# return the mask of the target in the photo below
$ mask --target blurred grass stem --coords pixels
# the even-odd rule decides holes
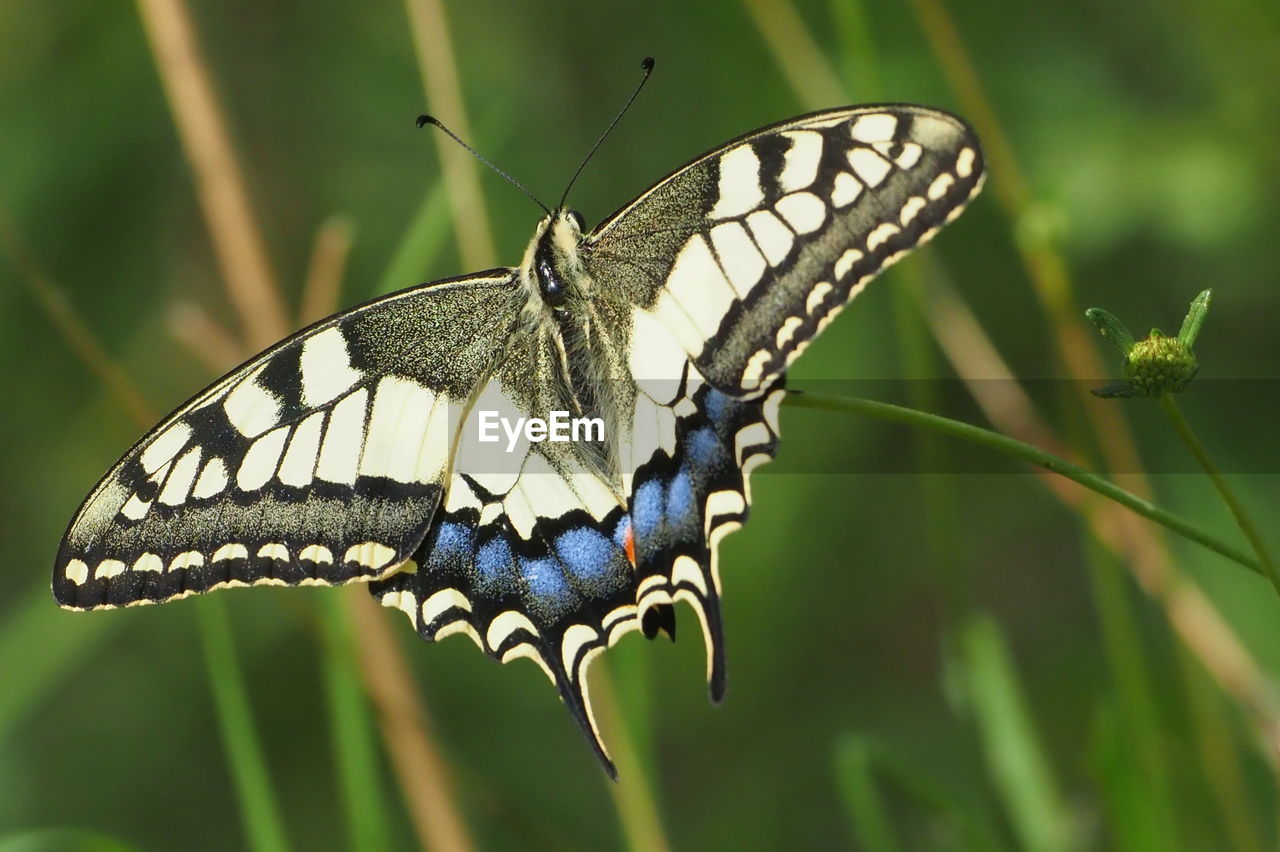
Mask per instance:
[[[389,626],[386,615],[363,587],[344,591],[344,596],[359,644],[359,667],[378,713],[384,743],[406,799],[421,847],[439,852],[463,852],[474,847],[454,800],[446,764],[438,749],[413,676]]]
[[[169,333],[213,375],[220,375],[247,358],[248,354],[243,345],[224,325],[215,320],[205,308],[197,303],[185,301],[174,301],[167,307],[166,317]],[[148,424],[154,423],[153,417]]]
[[[154,421],[154,415],[150,407],[119,366],[109,356],[88,325],[78,314],[62,288],[57,285],[34,258],[14,226],[7,210],[0,206],[0,248],[7,256],[18,272],[17,279],[37,301],[60,336],[89,372],[99,378],[120,403],[129,418],[147,429]]]
[[[608,738],[615,762],[619,770],[619,780],[609,785],[609,791],[614,800],[628,847],[633,852],[664,852],[671,847],[664,836],[652,785],[638,749],[621,709],[610,669],[597,661],[591,672],[591,688],[594,711],[599,717],[603,730],[608,732]]]
[[[844,100],[843,86],[838,76],[826,60],[823,51],[813,38],[794,5],[786,0],[742,0],[745,6],[754,19],[758,29],[774,56],[788,58],[777,63],[794,91],[804,92],[809,102],[829,106]]]
[[[268,775],[264,755],[253,722],[242,672],[237,661],[230,624],[222,599],[215,595],[202,600],[195,608],[200,621],[205,658],[223,740],[230,762],[241,814],[250,846],[257,852],[282,852],[289,849],[276,797]]]
[[[440,0],[404,0],[424,90],[430,110],[443,118],[460,137],[472,143],[473,138],[460,89],[456,65],[443,4]],[[479,270],[494,267],[496,255],[489,216],[480,183],[477,162],[461,147],[442,134],[433,133],[441,166],[441,174],[454,215],[453,221],[460,258],[465,268]]]
[[[209,70],[202,56],[188,10],[181,0],[137,0],[137,8],[146,30],[161,81],[184,148],[196,177],[196,189],[230,301],[236,308],[251,348],[262,348],[279,339],[287,329],[286,313],[277,280],[270,266],[264,242],[250,206],[246,182],[236,164],[228,126],[217,99]]]
[[[964,701],[977,723],[987,770],[1005,806],[1021,848],[1035,852],[1064,852],[1081,847],[1080,832],[1050,764],[1005,637],[993,619],[976,613],[960,625],[953,661],[962,684]]]
[[[353,593],[344,589],[340,594],[323,594],[317,600],[322,616],[318,620],[327,652],[322,662],[322,672],[330,718],[330,730],[348,837],[348,848],[354,850],[379,850],[392,848],[388,811],[389,800],[384,794],[373,724],[368,702],[361,685],[361,672],[355,652],[357,645],[347,613],[339,595]]]
[[[322,222],[315,236],[298,312],[300,325],[308,325],[337,311],[340,306],[341,287],[347,260],[354,239],[354,228],[350,220],[344,217],[333,216]]]

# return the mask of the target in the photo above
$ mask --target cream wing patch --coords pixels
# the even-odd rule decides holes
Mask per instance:
[[[719,157],[719,169],[718,194],[717,202],[709,214],[712,219],[721,219],[742,216],[757,208],[763,201],[764,195],[760,180],[760,161],[750,144],[743,144],[731,149]]]
[[[222,402],[227,418],[238,431],[246,437],[255,437],[276,425],[280,415],[280,402],[274,395],[256,381],[268,365],[264,364],[243,379],[230,391]]]
[[[321,406],[337,398],[363,379],[363,373],[351,367],[347,341],[338,327],[331,327],[307,339],[303,344],[300,359],[303,404],[313,408]]]

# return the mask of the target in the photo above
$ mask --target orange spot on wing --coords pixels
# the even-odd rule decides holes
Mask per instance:
[[[626,555],[629,561],[634,567],[636,563],[633,529],[629,523],[624,538],[624,547]]]

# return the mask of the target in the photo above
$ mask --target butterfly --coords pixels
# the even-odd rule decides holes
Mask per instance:
[[[767,126],[723,144],[675,171],[592,229],[562,204],[539,221],[520,264],[429,283],[380,298],[318,322],[246,362],[170,414],[114,465],[76,512],[58,551],[51,588],[61,607],[82,610],[165,602],[228,586],[365,584],[380,603],[403,611],[427,642],[461,632],[500,662],[527,657],[543,669],[608,773],[617,777],[592,715],[585,674],[592,660],[630,631],[675,636],[675,603],[687,602],[702,628],[711,698],[719,702],[726,686],[717,544],[748,518],[750,472],[776,454],[785,370],[871,278],[955,218],[983,184],[984,164],[978,140],[963,120],[939,110],[902,103],[830,109]]]

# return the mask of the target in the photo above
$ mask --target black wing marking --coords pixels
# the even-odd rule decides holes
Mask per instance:
[[[246,363],[178,409],[132,448],[94,489],[72,520],[58,553],[53,579],[54,596],[63,607],[84,609],[163,601],[224,586],[260,584],[337,584],[387,575],[421,544],[440,497],[461,410],[501,352],[519,306],[513,270],[495,270],[475,276],[439,282],[385,297],[313,325]]]
[[[673,335],[706,379],[728,393],[757,394],[769,386],[869,279],[955,218],[981,186],[984,164],[978,141],[964,121],[943,112],[911,105],[878,105],[816,113],[759,130],[716,149],[677,171],[600,225],[584,245],[588,272],[597,283],[617,292],[655,318]]]

